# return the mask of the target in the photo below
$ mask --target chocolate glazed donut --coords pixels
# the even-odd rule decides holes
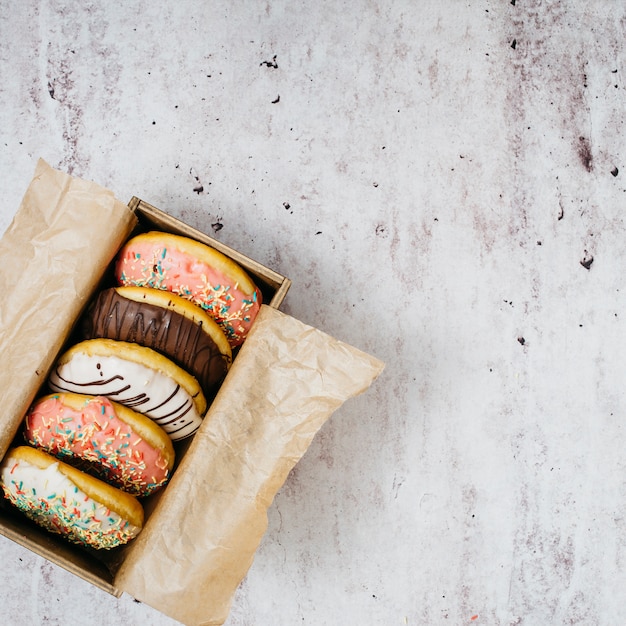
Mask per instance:
[[[169,358],[196,378],[207,395],[212,395],[227,373],[229,363],[227,359],[220,351],[210,336],[203,330],[202,322],[196,322],[173,310],[148,303],[131,300],[120,295],[114,287],[101,292],[87,312],[83,321],[82,330],[86,339],[103,338],[134,343],[154,349]]]

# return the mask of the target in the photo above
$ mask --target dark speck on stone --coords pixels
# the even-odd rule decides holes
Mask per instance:
[[[278,55],[274,55],[271,61],[263,61],[259,64],[262,66],[264,65],[267,67],[276,69],[278,66],[276,60]]]
[[[223,224],[219,222],[216,222],[211,225],[212,228],[215,233],[219,232],[223,227]]]
[[[615,177],[618,175],[619,171],[617,167],[615,167],[611,170],[611,174]]]
[[[591,255],[586,251],[585,250],[585,254],[583,258],[580,262],[581,266],[588,270],[589,270],[591,266],[594,261],[594,257]]]
[[[202,185],[199,185],[193,188],[193,190],[194,192],[198,194],[202,193],[204,189]]]
[[[524,337],[522,336],[521,336],[517,338],[517,340],[522,346],[525,345],[526,341]]]

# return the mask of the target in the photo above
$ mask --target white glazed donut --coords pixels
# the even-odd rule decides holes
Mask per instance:
[[[105,339],[94,339],[78,343],[61,356],[51,373],[48,382],[52,390],[103,396],[126,406],[151,418],[175,441],[183,439],[195,433],[201,424],[206,408],[206,401],[198,383],[193,377],[160,354],[149,348],[129,343]]]
[[[6,498],[34,522],[52,532],[64,536],[71,542],[99,549],[110,549],[126,543],[135,537],[143,528],[144,512],[138,501],[132,496],[57,460],[40,450],[27,446],[21,446],[8,451],[0,466],[0,486]]]

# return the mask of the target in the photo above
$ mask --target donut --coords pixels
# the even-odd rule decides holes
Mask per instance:
[[[179,296],[164,291],[142,287],[119,287],[102,290],[83,317],[82,332],[86,339],[105,338],[134,343],[154,349],[169,358],[196,378],[207,396],[213,395],[226,375],[232,360],[231,348],[224,334],[214,320],[204,310]]]
[[[135,496],[146,496],[165,485],[169,479],[175,456],[172,442],[168,435],[149,418],[107,398],[68,393],[59,393],[45,396],[37,400],[30,408],[25,418],[24,437],[26,442]]]
[[[21,446],[8,450],[0,466],[0,485],[7,499],[33,521],[50,531],[63,536],[73,543],[98,549],[110,549],[125,544],[138,535],[143,526],[144,516],[143,508],[136,498],[118,489],[52,457],[41,450],[27,446]]]
[[[207,407],[206,399],[197,380],[170,360],[150,348],[131,343],[106,339],[94,339],[78,342],[60,356],[53,368],[48,379],[50,390],[60,392],[66,391],[106,397],[150,417],[176,442],[195,433],[201,423]]]
[[[258,313],[262,301],[261,293],[244,270],[232,260],[213,248],[184,236],[152,231],[133,237],[123,246],[118,255],[115,267],[115,275],[119,285],[148,287],[169,291],[193,302],[208,312],[222,328],[231,346],[236,347],[243,342]]]

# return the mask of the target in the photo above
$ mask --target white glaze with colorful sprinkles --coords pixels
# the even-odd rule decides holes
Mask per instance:
[[[76,352],[67,363],[55,366],[49,377],[49,385],[53,391],[66,391],[91,395],[105,396],[149,417],[162,427],[173,441],[181,440],[195,433],[202,422],[202,416],[198,413],[193,399],[186,390],[168,376],[144,364],[133,362],[114,356],[89,355],[83,352]]]
[[[126,543],[135,537],[142,530],[120,517],[117,513],[100,504],[88,496],[60,471],[58,463],[53,463],[45,469],[41,469],[23,460],[12,458],[9,454],[0,467],[0,482],[6,498],[27,516],[41,526],[52,532],[65,536],[71,542],[96,548],[110,549]]]

